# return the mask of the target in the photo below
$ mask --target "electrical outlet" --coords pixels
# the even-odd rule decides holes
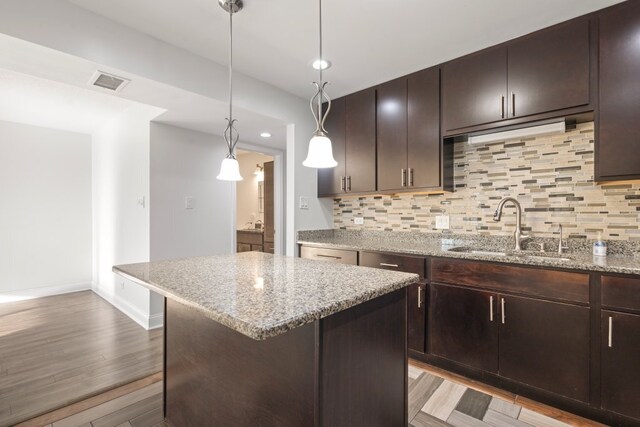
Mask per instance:
[[[194,209],[195,201],[194,197],[188,196],[186,197],[185,198],[185,209],[189,210]]]
[[[354,220],[354,224],[359,225],[363,225],[364,223],[364,218],[362,217],[355,217]]]
[[[302,210],[308,210],[309,208],[309,201],[308,197],[300,197],[299,202],[299,208]]]
[[[448,230],[450,228],[449,217],[448,215],[440,215],[436,216],[436,229],[444,230]]]

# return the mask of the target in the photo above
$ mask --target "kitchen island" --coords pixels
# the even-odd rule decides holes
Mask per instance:
[[[168,422],[177,426],[225,425],[332,426],[338,425],[407,426],[406,286],[418,281],[417,275],[252,252],[232,255],[193,258],[116,266],[113,271],[165,296],[165,344],[164,387],[165,416]]]

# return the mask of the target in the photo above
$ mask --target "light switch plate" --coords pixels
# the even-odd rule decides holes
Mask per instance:
[[[186,197],[185,198],[185,209],[189,210],[194,209],[195,202],[194,197],[188,196]]]
[[[359,225],[363,225],[364,223],[364,218],[362,217],[355,217],[354,220],[354,224]]]
[[[444,230],[448,230],[450,228],[449,217],[448,215],[440,215],[436,216],[436,229]]]
[[[308,210],[309,208],[309,204],[308,197],[300,197],[299,202],[299,208],[303,210]]]

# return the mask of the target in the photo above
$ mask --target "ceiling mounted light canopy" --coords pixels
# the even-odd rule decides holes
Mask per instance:
[[[316,129],[310,141],[307,157],[303,163],[304,166],[312,168],[330,168],[338,165],[333,156],[331,140],[328,138],[326,130],[324,128],[324,123],[331,108],[331,100],[325,92],[325,87],[329,82],[323,82],[322,72],[323,68],[321,65],[323,60],[322,49],[322,0],[319,0],[319,57],[318,61],[319,77],[319,81],[313,83],[317,89],[315,95],[311,98],[310,107],[316,123]],[[323,114],[323,100],[328,104],[326,110]]]
[[[217,177],[218,180],[229,181],[240,181],[244,178],[240,175],[238,160],[236,159],[235,148],[239,139],[239,135],[235,127],[236,120],[233,117],[232,101],[233,97],[233,14],[239,12],[243,6],[242,0],[218,0],[219,4],[229,15],[230,48],[229,49],[229,116],[227,119],[227,126],[223,134],[228,150],[226,157],[222,162],[220,172]]]

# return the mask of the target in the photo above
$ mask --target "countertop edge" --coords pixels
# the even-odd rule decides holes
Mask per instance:
[[[124,271],[117,266],[112,266],[112,272],[159,294],[202,313],[205,317],[224,325],[239,333],[255,340],[265,340],[282,334],[296,328],[345,310],[365,302],[404,288],[421,280],[417,274],[405,273],[411,277],[394,282],[380,289],[356,296],[352,298],[338,302],[319,310],[312,311],[302,316],[284,320],[279,324],[266,328],[259,328],[240,320],[210,310],[165,290],[149,282],[143,280]]]
[[[460,252],[449,252],[445,250],[436,251],[428,250],[417,250],[407,249],[400,251],[355,244],[345,244],[304,240],[298,240],[296,244],[336,249],[358,251],[365,251],[385,253],[395,253],[401,255],[432,257],[471,260],[525,266],[554,268],[586,272],[612,273],[619,274],[640,275],[640,266],[636,269],[612,266],[607,265],[603,266],[595,264],[586,265],[577,261],[555,261],[552,259],[545,260],[535,259],[529,259],[511,256],[498,257]],[[640,258],[638,262],[640,265]]]

